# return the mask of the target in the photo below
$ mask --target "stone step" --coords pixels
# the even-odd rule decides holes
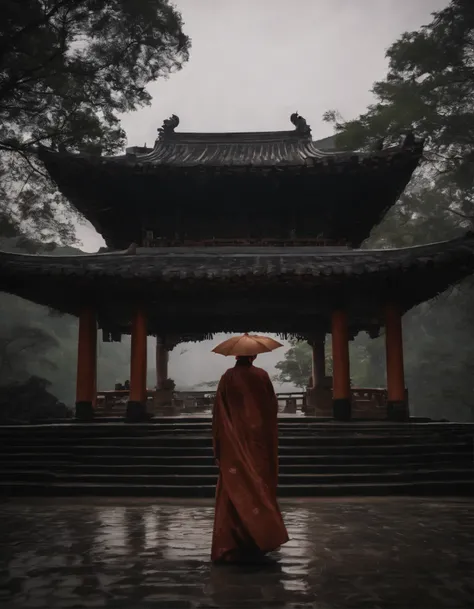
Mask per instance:
[[[17,433],[27,434],[33,432],[57,433],[59,430],[63,433],[77,433],[84,431],[89,435],[95,433],[114,433],[118,431],[137,434],[145,432],[155,433],[164,430],[184,429],[189,431],[206,430],[211,430],[211,419],[189,422],[189,419],[168,419],[161,422],[153,422],[141,424],[113,423],[100,424],[96,423],[73,423],[53,425],[49,424],[33,425],[0,425],[0,437]],[[383,422],[364,424],[351,422],[347,423],[334,422],[325,424],[320,422],[303,419],[292,421],[284,419],[279,422],[279,430],[294,429],[318,429],[325,433],[333,433],[367,431],[371,432],[392,431],[416,432],[454,430],[464,430],[470,433],[474,433],[474,423],[388,423]]]
[[[85,454],[96,455],[147,455],[151,458],[178,455],[212,455],[212,443],[209,441],[202,445],[194,446],[189,443],[175,443],[171,445],[160,445],[156,443],[150,446],[145,446],[141,443],[129,445],[117,444],[62,445],[27,445],[17,444],[0,446],[0,455],[14,455],[20,453],[33,452],[46,454],[63,453],[68,452],[77,455]],[[302,455],[324,455],[343,454],[347,455],[374,454],[421,454],[429,452],[435,453],[440,447],[439,443],[413,443],[408,444],[388,443],[369,444],[355,445],[351,443],[344,443],[323,445],[318,443],[311,443],[304,445],[294,440],[292,445],[280,444],[279,453],[283,456],[287,454]],[[472,451],[472,444],[468,442],[446,442],[442,444],[443,450],[453,452],[459,451],[461,452]]]
[[[0,489],[1,493],[22,494],[78,495],[82,494],[189,497],[213,497],[217,475],[212,450],[210,418],[200,420],[161,420],[160,424],[129,425],[125,424],[79,424],[0,427]],[[467,494],[473,491],[473,426],[442,424],[323,424],[319,421],[284,420],[279,429],[280,496],[303,496],[389,494]]]
[[[18,483],[22,482],[51,483],[56,482],[61,472],[59,470],[53,471],[49,469],[39,468],[28,468],[15,470],[9,469],[4,469],[2,464],[0,471],[0,481],[5,482],[14,482]]]
[[[126,428],[111,430],[91,428],[91,433],[86,429],[77,430],[73,429],[56,430],[52,431],[40,430],[17,431],[10,433],[5,432],[0,434],[1,440],[20,439],[83,438],[103,439],[118,438],[140,439],[167,437],[171,438],[178,437],[188,438],[193,437],[212,437],[212,430],[207,428],[189,429],[185,428],[155,429],[147,429],[137,430],[133,428]],[[322,438],[379,437],[422,437],[452,435],[473,435],[467,430],[409,430],[405,429],[393,430],[340,430],[328,432],[324,429],[308,427],[304,428],[293,427],[289,428],[279,429],[279,435],[283,437],[292,436],[317,436]]]
[[[372,454],[414,454],[432,451],[434,454],[439,448],[439,444],[394,444],[385,443],[372,446],[372,445],[353,446],[345,443],[322,446],[315,444],[304,446],[296,444],[279,446],[279,453],[282,457],[288,454],[297,455],[321,455],[342,454],[349,455]],[[151,456],[184,455],[201,455],[212,454],[212,444],[204,446],[175,445],[169,446],[156,446],[145,447],[140,445],[128,446],[119,445],[95,446],[91,445],[71,447],[75,454],[85,453],[92,454],[146,454]],[[467,442],[452,442],[443,444],[444,449],[450,451],[469,451],[473,449]]]
[[[55,468],[73,465],[80,467],[142,467],[146,466],[155,467],[214,467],[214,458],[212,453],[205,455],[174,455],[162,457],[157,465],[154,458],[144,455],[104,454],[93,455],[86,453],[78,455],[72,451],[68,453],[54,453],[33,451],[10,454],[8,460],[3,460],[2,467],[6,469],[24,466],[44,468]],[[290,454],[280,455],[279,459],[280,467],[291,467],[300,466],[315,467],[328,466],[335,467],[352,465],[357,466],[376,466],[381,468],[422,465],[428,463],[448,464],[453,463],[472,463],[472,452],[467,449],[461,451],[443,452],[432,450],[424,453],[410,454],[399,454],[371,455],[359,454],[348,459],[345,454],[317,455],[294,455]]]
[[[49,480],[58,483],[65,483],[78,485],[92,483],[108,485],[177,486],[188,486],[193,487],[215,485],[217,481],[217,471],[208,475],[203,475],[198,473],[182,472],[171,474],[137,474],[113,473],[109,472],[104,474],[90,473],[73,473],[68,470],[61,472],[30,470],[0,470],[0,480],[7,481],[34,481]],[[395,482],[409,482],[437,480],[474,480],[474,472],[472,468],[438,470],[434,469],[424,470],[415,469],[400,471],[388,471],[376,473],[315,473],[305,474],[283,473],[279,474],[279,484],[305,486],[309,485],[330,484],[368,483],[373,484]]]
[[[474,480],[474,471],[471,467],[466,469],[426,470],[387,471],[380,473],[328,473],[294,474],[280,473],[279,478],[279,484],[317,485],[321,483],[328,484],[333,484],[354,482],[363,483],[372,483],[396,481],[437,480],[448,480],[454,478],[460,480]],[[149,485],[150,483],[168,486],[192,486],[216,484],[217,480],[217,472],[210,475],[195,475],[188,473],[175,473],[171,475],[110,474],[75,474],[68,471],[56,474],[58,481],[81,483],[94,482],[112,484],[140,484]]]
[[[345,454],[317,455],[297,455],[287,454],[279,455],[279,466],[290,465],[304,465],[313,466],[354,463],[361,464],[379,464],[383,465],[413,463],[450,462],[457,460],[472,462],[472,454],[470,450],[456,451],[441,451],[439,449],[413,455],[404,453],[398,454],[373,455],[361,454],[353,456],[349,460]],[[147,455],[125,455],[121,454],[111,455],[93,455],[85,454],[80,456],[80,462],[84,464],[96,464],[100,463],[106,465],[112,464],[119,465],[127,464],[134,465],[140,465],[153,463]],[[202,465],[203,464],[211,465],[215,462],[212,454],[203,456],[187,456],[178,454],[165,457],[159,460],[161,465],[180,466],[188,464]]]
[[[8,457],[1,460],[0,463],[10,462],[21,459],[32,461],[36,461],[40,459],[50,460],[52,462],[58,462],[71,459],[72,453],[69,451],[65,451],[66,447],[62,447],[63,452],[55,451],[50,451],[46,449],[40,449],[27,446],[18,451],[12,451],[7,453]]]
[[[41,455],[36,455],[36,458],[32,459],[26,459],[22,458],[18,459],[10,459],[0,464],[0,469],[4,471],[17,470],[32,470],[32,469],[52,471],[59,471],[74,466],[72,459],[59,461],[60,460],[51,460],[49,456],[45,458]]]
[[[182,486],[140,485],[142,484],[123,485],[96,483],[62,483],[42,484],[35,482],[0,482],[0,495],[25,496],[108,496],[125,497],[129,496],[181,498],[185,497],[200,498],[212,498],[215,494],[215,485]],[[386,482],[374,484],[366,483],[293,485],[281,485],[277,494],[281,497],[324,497],[335,496],[342,497],[365,496],[395,496],[399,495],[418,496],[473,496],[473,483],[469,480],[454,478],[448,481],[438,481],[434,480],[409,482]]]
[[[77,464],[72,464],[67,468],[68,472],[85,474],[130,475],[209,475],[217,475],[217,465],[201,465],[196,464],[192,461],[181,465],[149,464],[134,465],[88,464],[83,463]],[[282,475],[304,475],[338,473],[378,473],[394,471],[413,471],[417,469],[426,469],[426,463],[415,463],[411,462],[394,464],[390,462],[383,464],[355,464],[351,461],[350,463],[311,464],[304,463],[298,464],[280,463],[279,470]],[[445,471],[451,469],[469,469],[472,465],[468,458],[463,457],[447,461],[429,461],[429,469]],[[16,468],[13,464],[8,467],[2,466],[2,470],[23,468],[27,465],[23,463]],[[53,466],[53,470],[58,469]]]
[[[119,464],[84,462],[79,463],[73,460],[57,462],[38,459],[30,462],[26,460],[10,461],[1,464],[0,468],[2,472],[29,471],[68,472],[72,474],[112,475],[176,475],[217,475],[217,468],[212,461],[196,464],[196,459],[184,460],[179,464],[152,464],[145,462],[138,464]],[[354,474],[363,473],[376,473],[423,470],[432,470],[467,469],[472,468],[472,460],[467,456],[460,455],[445,461],[432,459],[417,462],[409,461],[395,463],[391,460],[384,463],[360,463],[352,461],[321,463],[293,463],[288,460],[280,462],[280,474],[291,475],[335,474],[342,473]]]
[[[145,448],[158,446],[162,447],[182,445],[189,447],[199,447],[210,446],[212,442],[211,436],[197,435],[179,435],[173,436],[165,435],[153,437],[124,437],[120,436],[80,438],[54,437],[54,445],[67,447],[85,441],[90,448],[113,446],[130,447],[139,446]],[[278,438],[280,447],[297,445],[301,447],[316,445],[321,447],[326,446],[343,445],[348,447],[402,444],[407,446],[420,444],[420,438],[416,436],[404,435],[386,437],[378,435],[356,435],[348,437],[340,436],[329,437],[316,434],[287,435],[283,434]],[[0,452],[4,452],[16,447],[28,444],[32,447],[48,447],[51,443],[52,438],[43,437],[20,438],[5,438],[0,447]],[[444,441],[457,443],[462,442],[469,442],[470,438],[466,434],[443,438]],[[436,443],[440,438],[431,435],[423,439],[424,442]]]
[[[451,421],[438,421],[423,417],[410,417],[408,421],[399,423],[381,419],[365,419],[353,418],[350,422],[336,421],[331,417],[307,415],[299,413],[295,414],[287,413],[280,413],[278,418],[279,422],[292,423],[306,423],[328,425],[351,425],[355,424],[372,425],[405,425],[409,424],[414,425],[471,425],[474,423],[470,423]],[[137,425],[161,424],[172,422],[209,423],[212,418],[210,414],[194,413],[191,415],[182,414],[176,415],[171,414],[166,416],[156,415],[149,421]],[[92,423],[84,423],[72,418],[61,418],[57,419],[38,420],[30,424],[41,425],[71,425],[76,424],[89,425]],[[111,425],[124,423],[123,418],[114,416],[98,416],[94,419],[93,424]],[[24,423],[13,423],[8,426],[20,426]]]
[[[305,455],[309,456],[342,454],[353,457],[359,455],[412,454],[436,454],[440,447],[440,443],[421,443],[413,444],[381,443],[374,445],[356,445],[344,443],[327,445],[311,444],[305,446],[295,442],[291,445],[279,445],[279,456],[292,455]],[[85,455],[144,455],[150,458],[163,458],[169,456],[212,456],[212,445],[209,440],[204,446],[193,446],[186,443],[175,443],[170,446],[156,445],[144,446],[140,443],[129,445],[116,444],[112,445],[68,445],[67,452],[76,456]],[[16,454],[33,453],[49,455],[58,454],[64,454],[66,445],[16,445],[9,446],[5,445],[0,447],[0,455],[7,455],[12,456]],[[472,445],[468,442],[446,442],[442,445],[444,451],[453,452],[472,452]]]
[[[211,433],[195,432],[193,433],[167,433],[139,435],[134,434],[120,435],[68,434],[50,434],[13,435],[0,438],[0,446],[29,443],[36,444],[60,444],[79,443],[108,444],[115,442],[128,444],[132,443],[151,444],[155,442],[209,442],[212,438]],[[352,442],[357,443],[365,442],[370,443],[392,441],[403,442],[459,440],[460,439],[472,441],[473,435],[462,431],[457,432],[429,433],[420,434],[394,433],[387,434],[377,433],[323,434],[318,431],[309,430],[296,432],[292,430],[291,432],[279,432],[280,442],[289,443],[292,438],[302,441],[318,441],[322,443]]]
[[[5,443],[0,444],[0,462],[12,456],[16,456],[24,454],[48,455],[60,458],[64,455],[71,455],[71,448],[75,445],[70,443],[62,443],[58,445],[45,443],[46,444],[32,444],[25,441],[23,442],[13,443],[9,445]]]
[[[295,413],[279,410],[278,417],[278,421],[291,423],[304,422],[327,425],[330,424],[355,424],[368,425],[391,424],[405,424],[409,423],[414,424],[458,424],[456,423],[464,424],[463,422],[434,420],[427,417],[409,417],[408,421],[400,422],[399,423],[382,418],[368,418],[364,416],[355,416],[360,413],[352,412],[353,416],[350,421],[338,421],[333,418],[331,409],[328,415],[322,416],[316,416],[299,411]],[[147,423],[156,423],[160,424],[172,421],[208,422],[212,420],[212,407],[206,411],[187,413],[178,413],[170,411],[166,413],[154,413],[151,418]],[[124,423],[123,417],[109,416],[100,414],[94,418],[94,423]],[[59,419],[54,421],[51,420],[45,421],[36,420],[31,423],[70,423],[76,419]]]

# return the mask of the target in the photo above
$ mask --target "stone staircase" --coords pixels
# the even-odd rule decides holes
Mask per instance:
[[[144,425],[128,425],[123,423],[63,424],[13,426],[0,426],[0,495],[93,495],[187,497],[210,497],[214,495],[217,473],[212,454],[210,418],[162,419]],[[443,423],[323,423],[316,418],[288,417],[280,419],[280,497],[297,497],[376,495],[472,495],[474,490],[473,444],[474,425]]]

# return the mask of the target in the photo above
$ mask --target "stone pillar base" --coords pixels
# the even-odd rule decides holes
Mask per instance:
[[[167,406],[172,404],[173,398],[173,391],[168,390],[164,389],[157,389],[155,392],[153,401],[155,406],[159,407],[160,406]]]
[[[315,389],[309,386],[306,390],[305,399],[304,403],[302,407],[302,412],[307,416],[316,416],[316,406],[317,402],[315,394]]]
[[[85,422],[91,422],[94,418],[94,410],[93,405],[91,401],[80,401],[75,403],[75,417],[78,421]]]
[[[149,416],[147,410],[147,406],[146,402],[129,401],[127,405],[125,420],[128,423],[139,423],[148,421],[150,417]]]
[[[333,399],[332,403],[333,405],[333,416],[335,420],[340,421],[347,421],[351,420],[352,413],[351,412],[351,398],[345,399]]]
[[[387,401],[387,417],[389,421],[400,422],[405,422],[409,420],[409,412],[408,405],[407,401],[403,400],[404,401]]]
[[[295,398],[288,398],[284,407],[283,412],[287,414],[296,414],[297,410],[297,402]]]
[[[152,405],[152,411],[155,416],[172,416],[175,410],[173,406],[173,392],[167,390],[157,389],[154,395]]]
[[[304,409],[305,414],[309,416],[328,417],[333,417],[332,402],[332,390],[328,387],[317,387],[315,388],[308,388],[307,393],[307,403]]]

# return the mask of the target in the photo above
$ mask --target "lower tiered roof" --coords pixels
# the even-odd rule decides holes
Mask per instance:
[[[330,331],[330,310],[343,305],[348,308],[352,333],[362,330],[376,332],[382,322],[381,307],[386,300],[397,300],[404,311],[437,295],[474,272],[474,233],[452,240],[404,249],[360,250],[305,247],[279,248],[159,248],[152,250],[138,250],[133,254],[122,252],[60,256],[32,255],[0,252],[0,289],[75,316],[84,305],[92,304],[98,308],[101,328],[128,334],[133,308],[138,304],[145,306],[148,314],[150,334],[192,335],[226,331],[245,331],[249,329],[303,335],[316,331]]]

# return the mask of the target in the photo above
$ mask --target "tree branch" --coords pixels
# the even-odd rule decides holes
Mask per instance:
[[[77,7],[81,2],[81,0],[62,0],[57,3],[50,11],[44,14],[41,18],[31,22],[19,30],[12,36],[5,38],[3,43],[0,46],[0,62],[4,56],[14,44],[18,42],[23,36],[28,35],[35,29],[45,24],[56,14],[63,8],[70,4]]]
[[[46,174],[33,165],[33,164],[30,160],[25,152],[19,149],[20,150],[17,150],[18,153],[28,165],[33,172],[41,176],[47,180],[50,181],[50,177]]]
[[[442,206],[441,209],[442,209],[449,212],[454,214],[464,219],[466,219],[474,222],[474,215],[471,215],[465,214],[457,210],[447,207]]]

